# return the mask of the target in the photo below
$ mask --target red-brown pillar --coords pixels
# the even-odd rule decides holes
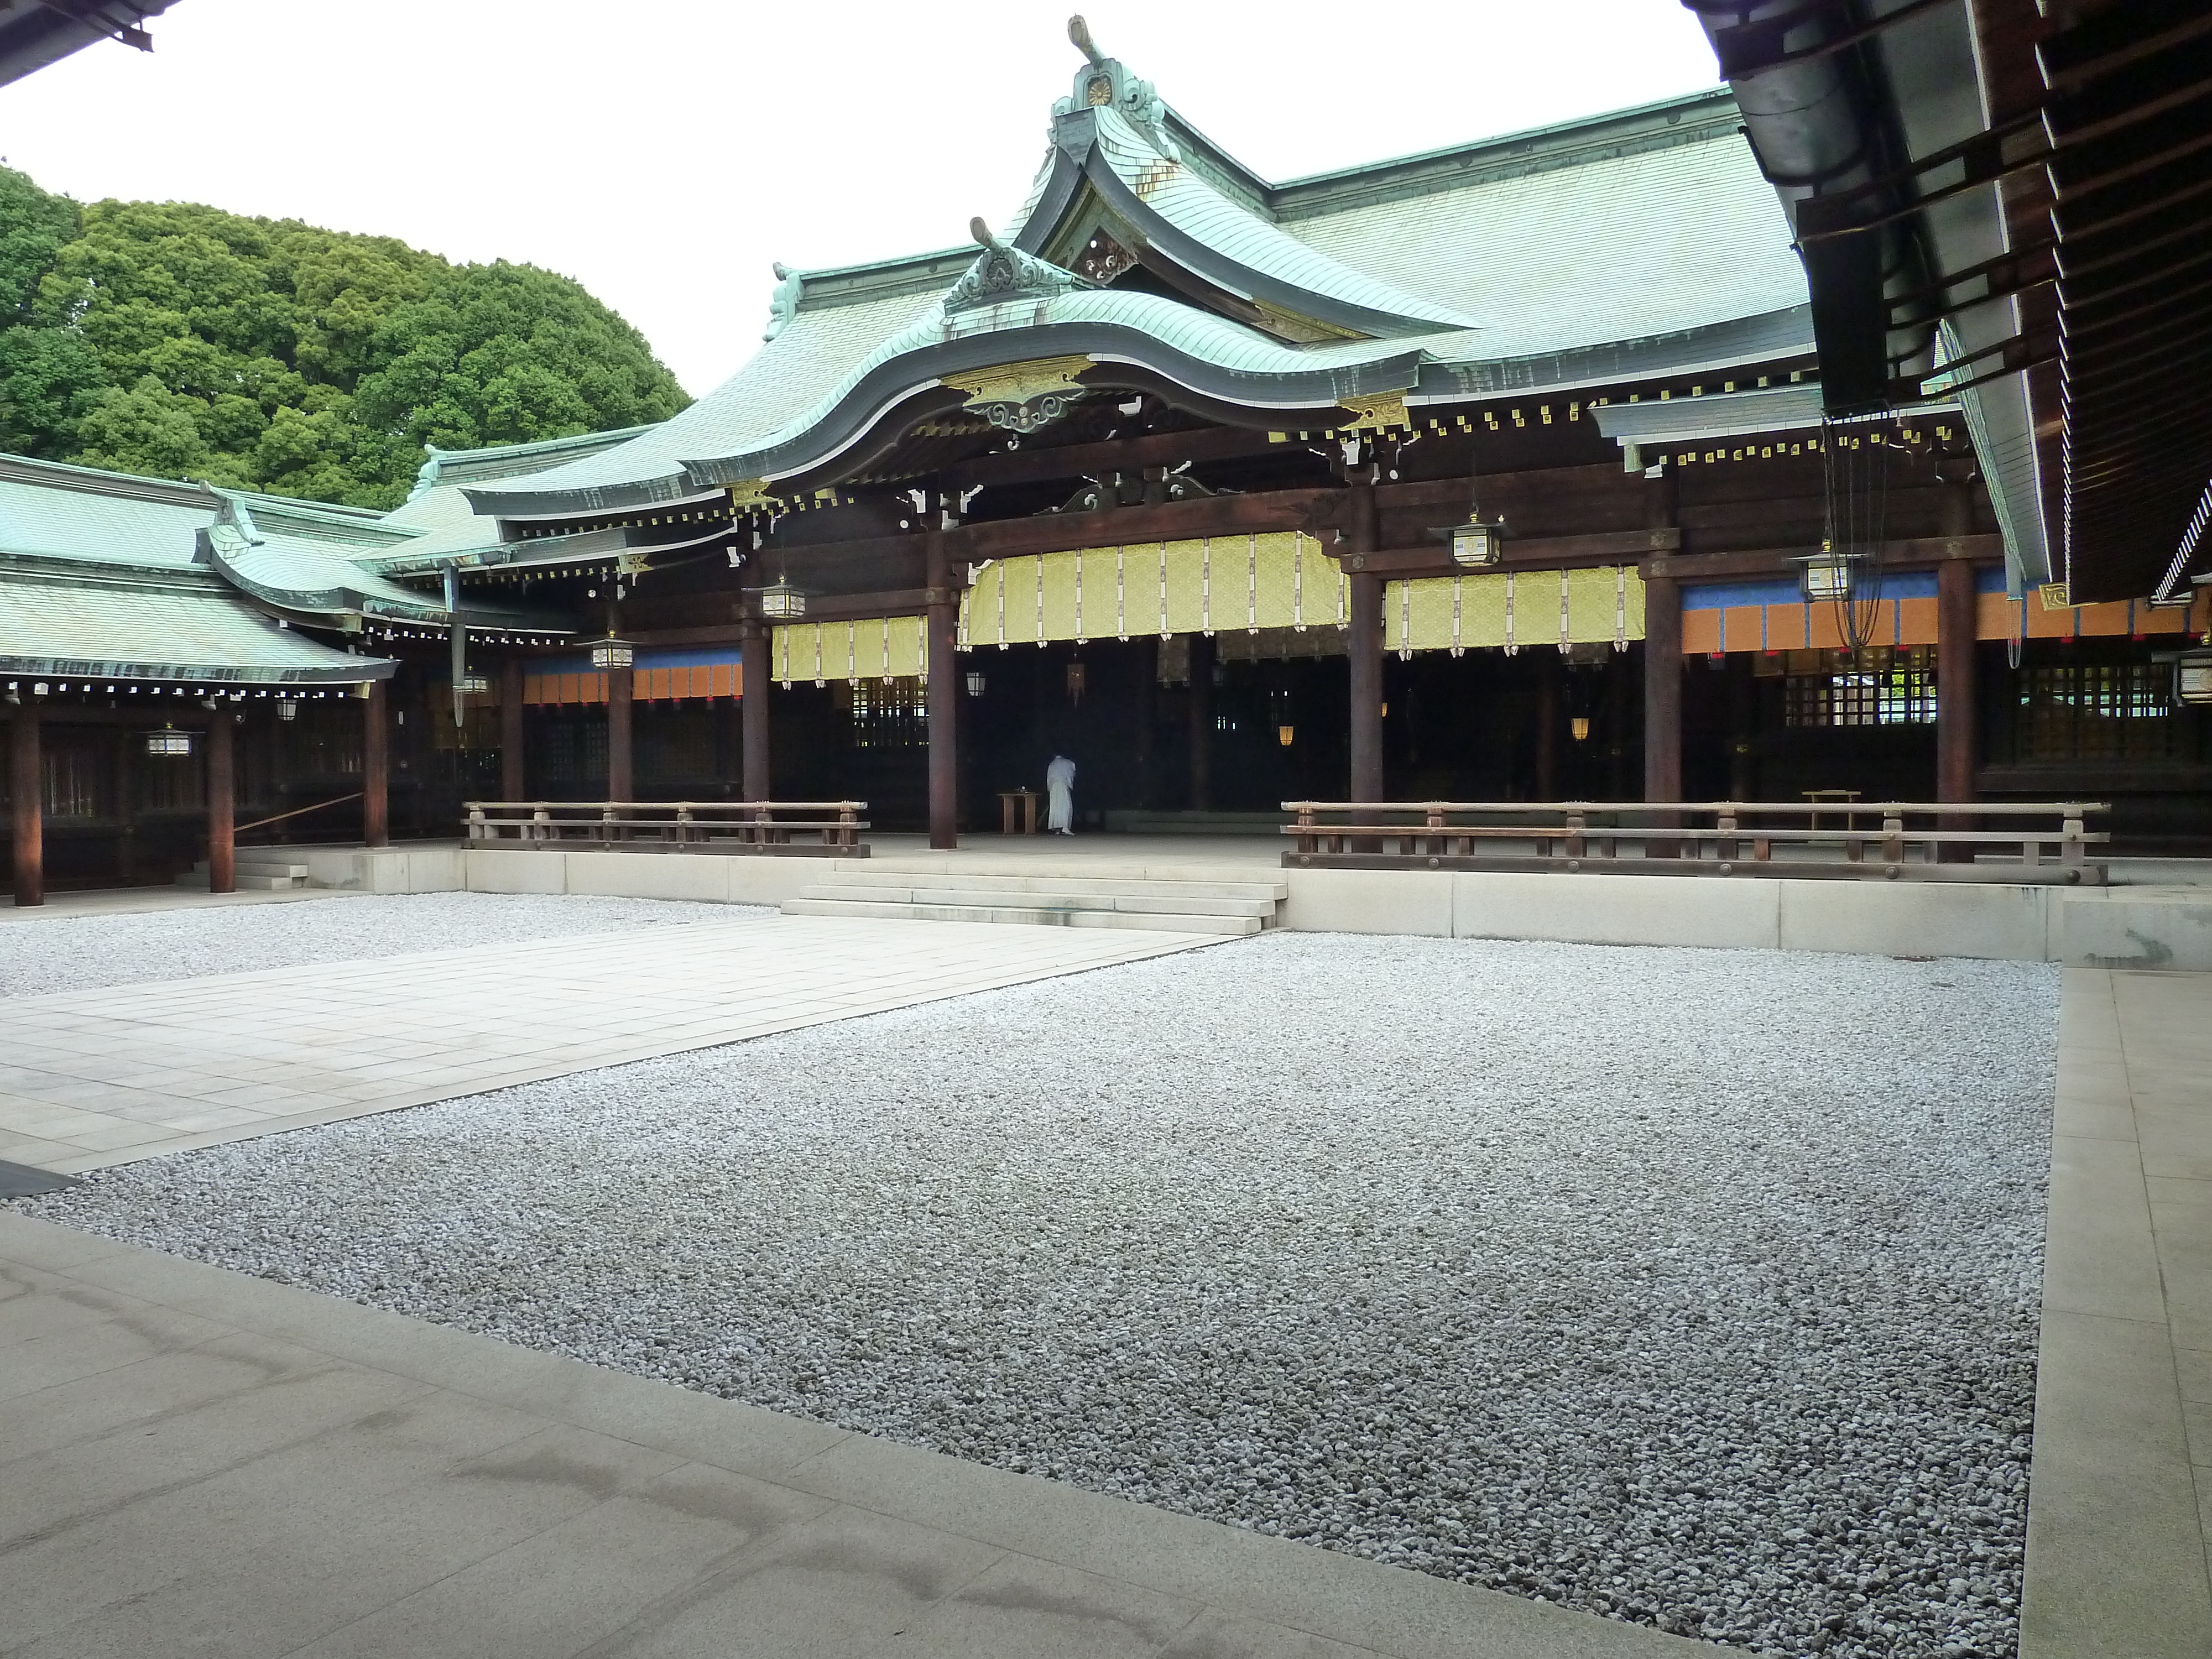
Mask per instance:
[[[758,617],[745,616],[740,624],[741,793],[745,800],[765,801],[771,799],[769,707],[769,630]]]
[[[1560,722],[1559,696],[1560,658],[1551,651],[1539,650],[1537,656],[1538,680],[1535,756],[1535,795],[1540,802],[1557,799],[1557,764],[1559,729]]]
[[[927,684],[928,835],[932,849],[956,849],[959,812],[957,724],[961,683],[960,662],[957,652],[957,596],[951,585],[949,561],[941,532],[932,532],[927,536],[925,578],[929,676]]]
[[[634,799],[634,699],[635,669],[629,667],[613,667],[606,672],[607,698],[608,765],[605,799],[613,802],[626,802]]]
[[[389,779],[389,741],[388,680],[378,679],[367,682],[367,696],[363,698],[362,811],[365,844],[372,848],[389,846],[388,782]]]
[[[1682,799],[1682,720],[1683,671],[1680,586],[1674,577],[1649,577],[1645,586],[1644,798],[1647,802],[1677,802]],[[1676,843],[1668,841],[1648,843],[1647,856],[1674,857]],[[1650,821],[1659,827],[1672,827],[1672,817],[1655,817]]]
[[[235,891],[235,810],[234,713],[219,703],[210,718],[207,733],[204,787],[210,893],[222,894]]]
[[[508,802],[525,799],[526,782],[524,715],[524,666],[521,659],[509,656],[502,665],[501,694],[501,796]]]
[[[1188,726],[1188,807],[1192,811],[1211,811],[1211,752],[1214,720],[1212,701],[1215,641],[1211,635],[1199,634],[1189,636]]]
[[[1358,485],[1351,491],[1350,548],[1354,568],[1348,574],[1350,625],[1348,640],[1350,701],[1350,800],[1380,801],[1384,796],[1382,730],[1382,583],[1380,577],[1358,568],[1377,546],[1376,509],[1372,485]]]
[[[1977,598],[1975,568],[1965,560],[1952,559],[1938,567],[1936,691],[1937,695],[1937,799],[1944,801],[1970,801],[1975,798],[1974,781],[1977,715]]]
[[[14,902],[19,908],[41,905],[45,901],[42,833],[43,772],[39,712],[27,701],[12,709],[10,721],[10,782]]]

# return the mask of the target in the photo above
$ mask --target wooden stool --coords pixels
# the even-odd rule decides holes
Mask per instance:
[[[1026,789],[999,792],[998,796],[1001,807],[1002,834],[1011,836],[1016,833],[1017,802],[1020,806],[1021,826],[1019,833],[1030,836],[1037,833],[1037,812],[1038,793]]]

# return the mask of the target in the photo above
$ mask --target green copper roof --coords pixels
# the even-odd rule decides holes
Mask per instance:
[[[219,504],[216,493],[203,485],[148,479],[12,456],[0,456],[0,552],[128,564],[188,567],[193,562],[195,532],[212,520]]]
[[[223,684],[333,684],[390,677],[396,665],[388,660],[341,653],[283,627],[233,593],[213,572],[113,566],[75,560],[0,556],[0,673],[98,679]]]
[[[1738,137],[1732,97],[1711,94],[1273,186],[1212,146],[1085,36],[1088,63],[1055,111],[1053,147],[1012,231],[1012,250],[1033,256],[1101,222],[1128,246],[1183,268],[1228,297],[1211,305],[1048,276],[993,301],[981,278],[994,253],[933,253],[826,272],[779,271],[767,346],[726,383],[675,418],[621,444],[532,473],[469,481],[463,488],[479,513],[521,518],[619,509],[693,499],[714,484],[828,475],[892,411],[952,405],[946,377],[1060,357],[1091,356],[1084,384],[1115,385],[1116,365],[1128,365],[1129,384],[1182,386],[1198,407],[1231,405],[1255,415],[1337,407],[1342,396],[1401,390],[1416,402],[1597,386],[1633,376],[1708,370],[1809,352],[1812,337],[1803,278],[1778,204]],[[1302,318],[1341,337],[1293,344]]]

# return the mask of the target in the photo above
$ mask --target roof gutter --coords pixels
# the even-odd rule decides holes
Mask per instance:
[[[1933,324],[1911,324],[1893,334],[1889,320],[1893,300],[1928,287],[1931,268],[1899,176],[1907,156],[1885,112],[1881,68],[1870,44],[1887,22],[1918,14],[1936,0],[1905,0],[1877,14],[1856,0],[1681,0],[1699,18],[1742,112],[1744,133],[1791,222],[1808,283],[1826,414],[1840,416],[1882,410],[1891,404],[1892,362],[1932,370]]]

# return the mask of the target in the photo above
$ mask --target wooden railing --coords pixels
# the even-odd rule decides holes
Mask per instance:
[[[643,851],[866,857],[865,801],[841,800],[823,802],[465,802],[468,839],[471,844],[542,848],[587,845]],[[793,842],[797,835],[817,837],[813,844]]]
[[[1549,871],[1813,878],[1877,878],[2056,884],[2103,884],[2106,867],[2088,854],[2110,836],[2085,829],[2086,817],[2110,808],[2095,803],[1759,802],[1569,802],[1284,803],[1294,820],[1283,829],[1296,842],[1283,861],[1291,866]]]

